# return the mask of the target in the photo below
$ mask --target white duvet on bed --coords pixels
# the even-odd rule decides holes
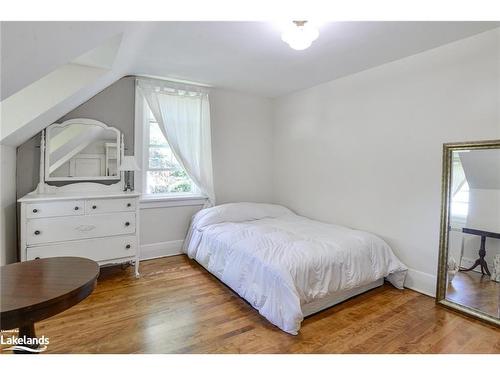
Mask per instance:
[[[296,215],[286,208],[276,205],[249,203],[233,203],[201,210],[194,216],[184,246],[184,251],[231,288],[247,301],[272,323],[290,334],[297,334],[303,317],[301,305],[327,296],[333,293],[358,287],[385,277],[397,288],[402,288],[407,267],[399,261],[385,242],[373,234],[340,226],[318,222]]]

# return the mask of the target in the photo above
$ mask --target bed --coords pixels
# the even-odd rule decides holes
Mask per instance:
[[[407,268],[394,254],[390,247],[380,238],[370,233],[312,220],[295,214],[287,208],[279,205],[252,203],[231,203],[201,210],[193,218],[182,250],[252,305],[261,315],[285,332],[297,335],[304,317],[315,313],[363,292],[382,285],[384,278],[396,287],[402,290]]]

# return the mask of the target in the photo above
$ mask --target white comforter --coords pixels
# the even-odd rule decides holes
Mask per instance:
[[[301,305],[327,296],[333,293],[359,287],[385,277],[397,288],[402,288],[407,268],[396,257],[389,246],[380,238],[370,233],[315,221],[296,215],[286,208],[276,205],[249,203],[233,203],[201,210],[194,216],[184,246],[184,251],[231,288],[247,301],[272,323],[290,334],[297,334],[303,317]]]

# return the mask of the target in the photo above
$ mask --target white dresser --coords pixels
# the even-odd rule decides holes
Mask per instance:
[[[123,190],[126,186],[123,173],[121,168],[124,155],[124,137],[119,130],[93,119],[78,118],[68,120],[60,124],[54,123],[42,131],[40,145],[40,170],[39,183],[36,190],[17,200],[20,204],[19,241],[21,261],[60,256],[72,256],[89,258],[103,265],[135,262],[135,274],[139,277],[139,193]],[[61,186],[54,186],[62,182],[66,183]]]
[[[80,193],[68,192],[30,193],[17,201],[21,204],[20,227],[20,249],[21,261],[58,256],[74,256],[90,258],[101,265],[134,262],[136,275],[139,276],[139,212],[138,193],[132,192],[110,191],[97,191],[84,194]]]

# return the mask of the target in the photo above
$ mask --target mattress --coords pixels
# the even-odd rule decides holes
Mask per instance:
[[[272,323],[287,333],[298,334],[302,320],[305,316],[369,289],[385,278],[397,288],[402,288],[407,268],[394,254],[391,248],[380,237],[367,232],[354,230],[346,227],[319,222],[295,214],[284,206],[252,203],[234,203],[201,210],[193,218],[184,246],[184,252],[227,285],[247,301]]]

